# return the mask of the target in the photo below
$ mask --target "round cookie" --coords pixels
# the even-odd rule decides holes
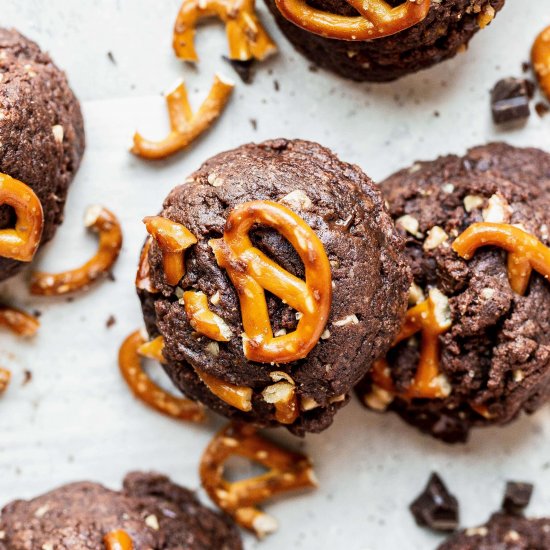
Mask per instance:
[[[158,474],[134,472],[125,477],[122,492],[113,491],[95,483],[83,482],[66,485],[29,501],[17,500],[5,506],[0,517],[0,550],[30,550],[52,548],[65,548],[73,550],[93,550],[105,548],[103,540],[107,534],[121,530],[131,537],[134,550],[184,548],[190,550],[242,550],[242,543],[238,531],[229,519],[201,505],[193,493],[173,483],[166,477]]]
[[[346,78],[357,81],[373,81],[377,82],[390,81],[431,66],[454,56],[465,48],[475,33],[490,20],[504,6],[504,0],[432,0],[430,10],[424,20],[405,30],[386,37],[364,41],[348,41],[328,38],[306,31],[285,18],[279,10],[274,0],[265,0],[282,31],[299,52],[321,67],[332,71]],[[344,0],[310,0],[307,4],[320,10],[346,16],[356,16],[357,12]],[[387,3],[394,7],[404,3],[398,0],[391,0]]]
[[[534,270],[525,296],[514,292],[509,281],[507,265],[508,254],[501,248],[487,246],[478,249],[470,261],[462,260],[452,248],[454,239],[473,223],[488,221],[518,225],[537,237],[547,247],[550,243],[550,155],[535,149],[520,149],[498,143],[472,149],[464,157],[448,156],[432,162],[421,162],[388,178],[380,185],[398,227],[407,240],[406,249],[415,282],[411,294],[411,306],[422,301],[430,289],[437,288],[439,296],[448,301],[448,320],[451,327],[438,337],[439,349],[438,366],[446,396],[432,399],[400,398],[414,379],[422,350],[420,335],[404,340],[390,351],[387,358],[395,392],[380,391],[368,375],[358,387],[359,396],[372,408],[393,410],[423,431],[448,442],[466,441],[471,427],[506,424],[523,412],[532,413],[545,403],[550,395],[550,283]]]
[[[520,516],[509,515],[504,513],[495,513],[486,524],[479,527],[463,530],[453,535],[438,547],[438,550],[500,550],[513,549],[544,550],[550,547],[550,518],[536,519],[530,519]]]
[[[341,162],[328,150],[315,143],[280,139],[256,145],[249,144],[211,158],[181,186],[174,189],[165,201],[161,216],[185,225],[199,241],[186,251],[186,273],[178,288],[166,284],[161,253],[155,241],[148,255],[152,282],[159,292],[140,291],[146,325],[151,336],[163,335],[165,369],[174,382],[185,394],[227,417],[267,426],[278,425],[275,407],[266,401],[261,393],[274,382],[273,371],[290,376],[300,405],[297,419],[287,427],[294,433],[319,432],[329,426],[335,413],[348,400],[348,393],[392,342],[406,308],[410,273],[401,253],[403,244],[388,215],[379,192],[368,177],[357,167]],[[282,364],[259,363],[247,360],[243,351],[241,310],[237,293],[225,270],[219,267],[208,241],[222,236],[228,215],[239,205],[253,200],[271,200],[287,206],[310,226],[322,243],[331,264],[333,295],[327,330],[305,359]],[[207,337],[199,337],[187,319],[185,309],[179,298],[188,289],[200,290],[208,296],[210,308],[225,321],[232,333],[230,341],[213,344]],[[304,267],[297,253],[281,235],[272,229],[262,226],[250,232],[254,245],[295,276],[304,279]],[[195,368],[228,383],[253,389],[252,410],[244,413],[214,395],[196,374]],[[298,322],[296,312],[280,300],[268,294],[268,305],[273,334],[294,331]]]
[[[15,31],[0,28],[0,172],[21,181],[31,188],[40,200],[44,213],[42,244],[50,240],[63,219],[63,210],[69,186],[79,166],[85,147],[84,125],[79,103],[70,88],[64,73],[55,66],[49,56],[41,51],[36,44]],[[12,276],[23,268],[26,264],[7,258],[0,258],[0,281]],[[13,210],[4,205],[0,210],[0,229],[11,227],[15,222]]]

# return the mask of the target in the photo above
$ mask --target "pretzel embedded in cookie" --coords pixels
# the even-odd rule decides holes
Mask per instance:
[[[153,237],[149,237],[146,241],[143,247],[140,255],[140,259],[137,272],[136,274],[135,285],[138,290],[143,290],[152,293],[157,293],[158,291],[152,282],[150,265],[148,257],[151,246],[153,241]]]
[[[233,517],[239,525],[254,532],[259,538],[276,530],[277,524],[274,519],[258,509],[257,505],[276,495],[293,490],[318,487],[312,465],[307,456],[286,450],[258,435],[256,429],[249,425],[230,424],[216,435],[203,454],[200,466],[200,475],[203,487],[212,499],[220,508]],[[238,455],[269,468],[268,472],[253,478],[231,482],[224,477],[224,464],[233,455]]]
[[[252,410],[252,399],[253,391],[251,387],[241,386],[224,381],[201,370],[194,368],[197,374],[201,380],[213,394],[226,403],[244,412],[248,412]]]
[[[173,46],[177,57],[185,61],[199,61],[194,45],[195,28],[199,20],[210,17],[217,17],[225,23],[231,59],[242,61],[253,59],[262,60],[277,50],[276,46],[262,26],[256,14],[254,0],[185,0],[182,5],[175,24],[173,40]]]
[[[488,246],[495,246],[508,251],[508,275],[512,290],[523,296],[527,290],[533,269],[547,280],[550,280],[550,248],[545,245],[533,235],[515,226],[507,224],[483,222],[471,224],[455,241],[452,246],[453,250],[465,260],[471,259],[478,248]]]
[[[44,217],[41,202],[32,189],[25,184],[5,174],[0,173],[0,205],[5,205],[13,208],[16,216],[15,228],[0,229],[0,257],[7,258],[23,262],[29,262],[33,259],[41,240],[44,223]]]
[[[538,79],[541,88],[549,100],[550,98],[550,26],[542,31],[537,37],[532,48],[531,56],[533,67]]]
[[[226,342],[230,340],[232,336],[232,331],[222,318],[212,311],[209,307],[207,296],[203,292],[195,291],[186,291],[183,295],[183,299],[187,318],[192,327],[200,334],[216,341]]]
[[[105,535],[103,540],[106,550],[133,550],[134,546],[131,538],[126,531],[122,530],[117,530],[109,532]]]
[[[165,415],[184,420],[199,422],[204,419],[204,412],[202,407],[195,402],[184,398],[178,398],[168,393],[153,382],[144,371],[141,364],[139,350],[146,342],[140,331],[136,331],[126,338],[119,351],[119,368],[124,379],[136,397],[152,408]]]
[[[153,160],[165,158],[184,149],[209,128],[217,118],[221,115],[234,87],[233,82],[223,79],[220,75],[216,75],[208,96],[204,101],[197,112],[193,113],[188,99],[186,87],[182,81],[166,98],[171,128],[169,135],[161,141],[151,141],[146,139],[140,134],[136,132],[133,139],[132,153],[143,158]]]
[[[28,313],[18,309],[2,305],[0,307],[0,325],[7,328],[17,335],[25,337],[33,336],[38,330],[40,326],[39,320],[34,316]]]
[[[320,10],[308,4],[307,0],[276,0],[276,4],[279,10],[284,17],[302,29],[327,38],[351,41],[363,41],[376,39],[392,35],[407,29],[419,23],[425,19],[430,9],[431,0],[407,0],[394,8],[383,0],[346,0],[348,4],[358,12],[358,16],[346,16]]]
[[[119,255],[122,245],[122,233],[120,225],[115,215],[105,208],[97,205],[87,209],[85,216],[85,227],[99,234],[99,245],[96,254],[88,261],[78,268],[57,274],[38,272],[32,275],[30,291],[33,295],[58,296],[86,289],[93,283],[101,278],[109,276],[111,270]]]
[[[317,343],[326,325],[330,311],[332,296],[332,286],[330,265],[322,243],[305,221],[283,205],[270,201],[252,201],[236,207],[227,218],[223,238],[213,239],[209,243],[215,254],[217,263],[226,270],[238,293],[244,330],[243,341],[244,353],[247,359],[265,363],[286,363],[304,358]],[[253,246],[248,233],[255,224],[266,225],[278,231],[295,248],[305,267],[305,281],[294,276]],[[275,338],[271,327],[265,295],[266,289],[302,314],[295,331]]]
[[[183,225],[166,218],[159,216],[145,217],[143,221],[145,223],[147,231],[156,241],[162,253],[163,261],[163,269],[166,281],[170,285],[174,286],[177,285],[185,273],[185,267],[184,254],[187,248],[197,243],[196,237]]]
[[[449,386],[442,380],[439,365],[439,336],[447,331],[451,325],[450,315],[444,311],[447,307],[446,298],[436,289],[431,289],[428,299],[411,308],[407,313],[403,327],[394,341],[394,346],[421,332],[420,357],[416,375],[405,392],[397,392],[391,377],[389,364],[386,359],[377,360],[374,365],[372,375],[372,382],[379,388],[405,399],[421,398],[426,399],[435,399],[447,397],[449,393]]]

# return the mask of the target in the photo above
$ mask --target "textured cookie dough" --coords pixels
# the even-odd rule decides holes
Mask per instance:
[[[56,67],[49,56],[41,51],[37,45],[14,30],[0,29],[0,172],[19,180],[31,187],[41,201],[44,212],[44,226],[42,244],[50,240],[63,219],[63,210],[69,186],[79,166],[85,147],[84,125],[79,104],[69,86],[65,74]],[[6,279],[21,270],[26,264],[0,257],[0,280]],[[13,211],[10,207],[0,207],[0,229],[12,226],[15,221]]]
[[[375,359],[387,350],[399,328],[406,306],[410,274],[402,253],[403,242],[394,227],[378,190],[359,168],[339,161],[330,151],[315,143],[280,139],[256,145],[250,144],[218,155],[209,160],[181,186],[174,189],[165,201],[161,215],[185,225],[198,239],[198,244],[186,251],[186,274],[179,285],[181,289],[197,289],[209,296],[210,308],[228,324],[233,335],[230,341],[211,346],[211,341],[197,335],[189,323],[175,288],[165,283],[160,252],[155,242],[149,254],[153,283],[160,292],[156,294],[141,292],[145,321],[151,336],[162,335],[165,341],[166,372],[184,393],[226,416],[266,426],[276,424],[274,407],[263,400],[262,390],[273,383],[270,371],[285,371],[294,381],[302,408],[298,420],[288,428],[295,433],[318,432],[329,426],[335,413],[347,400],[349,392],[367,371]],[[287,364],[274,365],[248,362],[243,354],[241,313],[237,294],[225,271],[219,268],[208,244],[209,239],[222,236],[227,216],[236,206],[251,200],[271,200],[284,204],[305,220],[322,241],[332,267],[333,301],[326,332],[307,358]],[[295,250],[276,231],[263,227],[251,232],[254,244],[295,276],[304,277],[303,266]],[[193,367],[228,382],[253,389],[253,411],[244,414],[213,395],[197,376]],[[271,295],[268,302],[273,332],[293,331],[297,324],[295,311]]]
[[[469,41],[480,28],[480,23],[490,20],[504,6],[504,0],[432,0],[431,8],[425,20],[409,29],[388,37],[369,41],[356,42],[328,39],[303,30],[283,17],[277,8],[274,0],[265,0],[274,15],[281,30],[297,49],[317,65],[337,73],[346,78],[358,81],[390,81],[431,66],[452,57],[466,48]],[[344,0],[309,0],[309,5],[325,11],[347,16],[357,15],[356,11]],[[389,4],[396,6],[403,2],[398,0],[389,0]]]
[[[513,292],[508,281],[506,251],[492,247],[480,248],[468,263],[451,250],[452,240],[474,222],[495,221],[517,224],[538,237],[546,246],[550,245],[550,155],[535,149],[519,149],[503,144],[492,144],[470,150],[465,157],[447,156],[432,162],[421,162],[390,177],[381,186],[393,217],[407,241],[406,251],[413,273],[417,294],[435,286],[448,298],[452,323],[450,330],[441,336],[440,369],[450,385],[451,395],[443,399],[406,401],[398,398],[376,403],[377,408],[387,407],[399,413],[405,420],[437,438],[450,442],[465,441],[472,427],[504,424],[516,418],[521,411],[532,413],[548,400],[550,393],[550,283],[534,271],[526,295],[521,296]],[[397,388],[405,389],[414,376],[419,358],[418,338],[397,345],[388,355],[392,378]],[[370,381],[368,376],[359,387],[360,396],[370,395]]]
[[[4,507],[0,516],[0,550],[63,550],[99,550],[104,548],[103,537],[110,532],[123,529],[132,538],[134,550],[171,550],[175,549],[196,550],[242,550],[240,535],[229,519],[201,505],[192,492],[173,483],[166,477],[159,474],[135,472],[126,476],[122,491],[112,491],[96,483],[82,482],[67,485],[29,501],[15,501]]]

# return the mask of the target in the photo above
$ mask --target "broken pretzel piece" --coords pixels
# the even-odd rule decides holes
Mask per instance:
[[[203,292],[193,291],[186,291],[183,295],[184,306],[187,318],[190,324],[198,333],[216,341],[222,342],[226,342],[230,340],[232,336],[232,331],[224,320],[210,309],[207,296]]]
[[[166,281],[170,285],[174,286],[177,285],[185,273],[185,262],[184,255],[187,248],[197,243],[197,239],[184,225],[160,216],[145,217],[143,221],[145,223],[147,231],[156,241],[162,253],[163,261],[163,269]]]
[[[33,259],[41,240],[44,222],[43,210],[40,201],[32,189],[25,184],[5,174],[0,173],[0,205],[10,206],[14,210],[16,217],[15,228],[0,229],[0,257],[7,258],[23,262],[29,262]]]
[[[164,140],[156,142],[145,139],[141,134],[135,133],[131,152],[140,157],[152,160],[163,159],[186,148],[199,136],[206,131],[221,114],[234,87],[234,83],[223,79],[220,75],[216,75],[211,89],[208,96],[194,115],[188,100],[186,87],[182,81],[166,98],[171,128],[169,135]]]
[[[203,487],[215,503],[224,511],[232,516],[239,525],[253,532],[260,538],[275,531],[277,527],[277,521],[257,508],[258,504],[276,495],[297,489],[316,488],[317,484],[311,462],[307,456],[286,450],[258,435],[255,428],[249,425],[230,424],[216,435],[203,454],[200,466],[200,475]],[[244,480],[229,482],[224,476],[224,464],[234,454],[258,463],[270,469],[264,474]]]
[[[8,386],[11,380],[11,372],[8,370],[4,368],[0,367],[0,396],[6,391]]]
[[[194,45],[195,29],[199,20],[210,17],[217,17],[225,23],[230,53],[230,60],[246,61],[253,59],[262,60],[275,52],[277,48],[275,44],[262,26],[256,14],[254,0],[184,0],[175,24],[173,40],[173,46],[177,57],[185,61],[196,62],[198,58]]]
[[[408,310],[403,327],[394,341],[393,346],[412,337],[418,332],[422,333],[420,348],[420,358],[416,374],[405,392],[397,392],[390,374],[390,367],[386,359],[381,359],[375,362],[372,374],[373,384],[379,388],[407,400],[416,398],[429,399],[438,399],[447,397],[450,392],[449,384],[442,377],[439,366],[439,336],[445,333],[451,326],[451,319],[447,310],[449,301],[438,289],[431,289],[428,299]]]
[[[531,56],[532,60],[532,64],[542,90],[548,99],[550,99],[550,26],[542,31],[537,37],[532,48]]]
[[[39,272],[32,274],[30,294],[46,296],[58,296],[87,289],[93,283],[101,278],[109,276],[111,270],[117,259],[122,246],[122,234],[120,225],[115,215],[105,208],[97,205],[88,208],[85,215],[85,227],[99,234],[99,245],[97,253],[81,267],[57,274]]]
[[[138,350],[147,342],[139,330],[129,336],[123,343],[119,352],[119,367],[123,377],[135,396],[147,405],[161,413],[171,417],[194,422],[201,422],[204,418],[204,411],[200,405],[190,400],[173,396],[154,383],[143,370]]]
[[[118,530],[107,533],[103,540],[106,550],[134,550],[133,542],[131,538],[126,531],[122,530]]]
[[[39,320],[34,316],[21,310],[2,305],[0,308],[0,325],[5,327],[17,335],[25,337],[33,336],[38,331],[40,324]]]
[[[511,287],[518,295],[524,295],[528,287],[533,269],[543,276],[546,280],[550,280],[550,248],[545,245],[533,235],[515,226],[507,224],[485,222],[472,224],[454,241],[452,248],[459,256],[466,260],[471,259],[478,248],[488,246],[496,246],[508,251],[508,275]]]
[[[153,237],[149,237],[146,241],[143,247],[140,255],[140,259],[137,272],[136,274],[135,285],[138,290],[143,290],[152,293],[157,293],[158,291],[152,282],[150,265],[148,257],[151,246],[153,241]]]
[[[207,386],[210,391],[220,399],[230,405],[244,412],[248,412],[252,410],[252,400],[253,391],[250,387],[240,386],[224,381],[205,372],[195,368],[197,374],[203,383]]]
[[[381,38],[395,34],[413,26],[424,20],[428,14],[431,4],[431,0],[407,0],[394,8],[383,0],[346,0],[348,4],[358,12],[359,16],[346,16],[320,10],[312,6],[305,0],[275,0],[279,10],[284,17],[302,29],[327,38],[352,41],[363,41]]]

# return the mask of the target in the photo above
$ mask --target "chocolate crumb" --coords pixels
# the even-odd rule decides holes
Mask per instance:
[[[279,80],[274,80],[273,82],[274,88],[276,92],[280,91],[280,85],[278,81]]]
[[[37,318],[41,317],[42,313],[40,310],[33,310],[32,315]]]
[[[33,375],[32,376],[32,371],[25,369],[23,372],[24,377],[22,382],[22,386],[26,386],[29,382],[31,382]]]
[[[457,529],[459,525],[459,507],[457,499],[450,493],[438,474],[433,472],[423,492],[411,503],[410,508],[417,524],[439,532],[451,532]]]
[[[533,96],[535,87],[532,81],[510,77],[498,81],[491,92],[491,102],[493,119],[496,124],[500,124],[525,121],[530,115],[530,101]]]
[[[529,72],[531,68],[531,64],[528,62],[523,62],[522,65],[522,71],[525,73]]]
[[[502,509],[508,513],[514,515],[522,515],[525,508],[529,505],[533,491],[534,486],[530,483],[508,481],[506,485],[506,488],[502,504]]]
[[[318,72],[319,68],[317,65],[309,65],[308,68],[309,71],[313,73]]]
[[[535,106],[535,112],[536,110],[538,116],[542,118],[550,112],[550,106],[547,104],[543,102],[538,102]]]
[[[230,64],[242,81],[246,84],[252,83],[253,78],[253,70],[254,60],[250,60],[244,61],[231,59],[226,56],[222,56],[223,60]]]
[[[107,52],[107,56],[110,62],[117,66],[117,63],[113,53],[110,51]]]
[[[258,126],[257,121],[256,119],[250,118],[249,121],[251,125],[253,130],[256,131]]]
[[[107,320],[106,323],[106,328],[110,328],[116,324],[116,319],[114,315],[110,315]]]

